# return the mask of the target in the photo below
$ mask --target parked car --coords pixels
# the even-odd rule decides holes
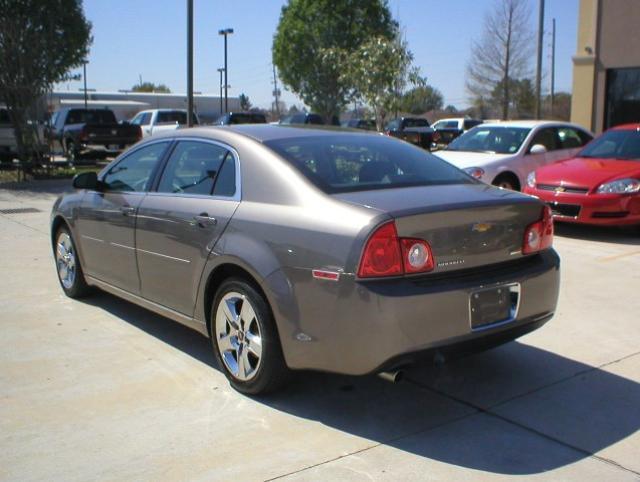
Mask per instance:
[[[573,158],[538,169],[529,175],[525,192],[536,196],[550,205],[554,216],[558,221],[599,225],[621,225],[640,224],[640,124],[628,124],[610,129],[594,140],[583,149]]]
[[[224,125],[247,124],[264,124],[268,122],[265,115],[261,113],[251,112],[229,112],[220,117],[215,123],[217,125]]]
[[[48,137],[55,147],[61,147],[67,158],[72,162],[76,161],[81,154],[99,149],[118,152],[135,143],[143,137],[140,126],[127,123],[118,123],[112,110],[106,109],[64,108],[54,112],[51,121],[51,127],[48,133]]]
[[[573,156],[593,138],[592,134],[577,125],[562,122],[544,121],[507,121],[493,124],[484,123],[463,134],[451,142],[445,149],[437,151],[436,155],[462,169],[477,179],[507,189],[520,191],[524,185],[528,174],[539,167]]]
[[[181,127],[187,126],[187,110],[181,109],[153,109],[139,112],[129,121],[131,124],[140,126],[143,138],[165,131],[177,129]],[[199,125],[199,120],[197,114],[194,113],[194,125]]]
[[[326,123],[322,116],[318,114],[310,113],[301,113],[282,117],[279,124],[286,125],[307,124],[320,125],[325,125]],[[338,117],[333,117],[331,124],[334,125],[340,125]]]
[[[18,156],[17,148],[17,144],[13,125],[10,120],[8,112],[6,108],[0,106],[0,163],[10,163]],[[46,144],[44,142],[44,130],[41,124],[29,122],[29,127],[35,129],[38,141],[36,149],[39,149],[41,154],[48,151]]]
[[[365,130],[376,131],[377,130],[376,121],[372,119],[365,119],[355,118],[357,119],[352,119],[345,121],[341,123],[342,127]]]
[[[402,117],[391,120],[385,127],[384,131],[386,135],[393,136],[412,143],[430,151],[432,143],[434,131],[430,126],[427,120],[423,118],[409,117]]]
[[[456,138],[463,133],[478,125],[482,124],[483,120],[473,119],[464,117],[462,118],[447,118],[439,120],[431,126],[434,130],[433,139],[433,147],[443,147],[447,145]]]
[[[284,382],[290,369],[312,369],[354,375],[396,370],[423,353],[460,347],[486,348],[515,338],[542,326],[555,312],[559,284],[559,258],[552,248],[553,226],[548,207],[533,197],[489,187],[421,149],[389,137],[346,131],[262,125],[178,129],[143,141],[108,165],[100,174],[84,173],[73,179],[76,191],[60,196],[53,206],[51,232],[60,286],[69,297],[82,297],[90,286],[98,287],[184,324],[210,337],[220,367],[236,390],[254,394],[274,389]]]

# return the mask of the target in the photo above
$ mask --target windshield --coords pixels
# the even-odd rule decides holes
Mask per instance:
[[[82,123],[95,124],[114,124],[117,122],[115,116],[112,111],[104,109],[96,110],[73,109],[68,112],[66,124],[78,124]]]
[[[613,130],[606,132],[586,146],[577,156],[581,157],[612,159],[635,160],[640,160],[640,131],[635,130]]]
[[[157,115],[157,124],[174,124],[185,125],[187,122],[187,116],[186,112],[178,111],[160,111]]]
[[[452,184],[468,184],[477,182],[464,173],[448,163],[417,147],[382,136],[355,135],[324,136],[266,140],[266,145],[275,151],[294,166],[313,183],[326,193],[348,192],[401,187]]]
[[[483,152],[505,154],[513,154],[517,152],[531,130],[528,128],[501,126],[488,127],[478,126],[466,132],[450,143],[446,150],[457,151]]]

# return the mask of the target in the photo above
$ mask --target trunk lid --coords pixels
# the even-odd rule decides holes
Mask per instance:
[[[393,217],[400,237],[424,239],[431,247],[435,261],[434,273],[451,271],[510,261],[522,257],[522,248],[525,228],[541,218],[543,205],[537,199],[514,192],[502,190],[483,184],[469,185],[452,185],[406,188],[338,194],[334,196],[347,202],[379,210]]]

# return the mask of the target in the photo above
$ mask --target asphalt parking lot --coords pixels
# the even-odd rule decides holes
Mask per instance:
[[[413,366],[402,383],[394,385],[375,377],[353,378],[314,373],[301,373],[289,388],[269,398],[251,399],[232,390],[216,367],[206,339],[184,327],[101,292],[80,302],[65,298],[56,279],[48,231],[50,206],[67,183],[44,183],[17,190],[0,188],[0,209],[34,208],[37,212],[0,215],[0,479],[5,480],[341,480],[431,480],[496,479],[515,475],[551,480],[640,480],[640,230],[613,230],[560,226],[554,243],[562,258],[562,287],[557,315],[544,328],[498,349],[439,366]]]

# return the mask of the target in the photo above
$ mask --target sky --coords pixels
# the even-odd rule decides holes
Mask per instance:
[[[85,16],[93,24],[93,39],[87,67],[87,87],[102,91],[115,91],[130,88],[140,80],[166,84],[174,93],[184,93],[186,89],[186,0],[84,0]],[[247,94],[253,105],[269,108],[272,102],[273,74],[271,59],[271,44],[285,0],[194,0],[194,90],[207,94],[218,95],[220,82],[218,68],[224,65],[223,37],[218,35],[218,29],[230,27],[235,31],[228,39],[229,96]],[[459,108],[467,106],[468,96],[465,90],[465,71],[470,55],[472,42],[480,37],[483,29],[483,21],[497,0],[389,0],[389,6],[395,19],[399,21],[417,66],[430,84],[443,93],[445,105],[452,104]],[[575,54],[578,16],[578,0],[545,0],[544,80],[543,92],[550,90],[549,74],[552,18],[556,18],[556,91],[571,91],[572,77],[571,56]],[[529,0],[532,30],[537,32],[538,0]],[[289,106],[303,104],[293,93],[281,88],[283,101]],[[76,91],[83,86],[80,81],[57,85],[58,89]]]

